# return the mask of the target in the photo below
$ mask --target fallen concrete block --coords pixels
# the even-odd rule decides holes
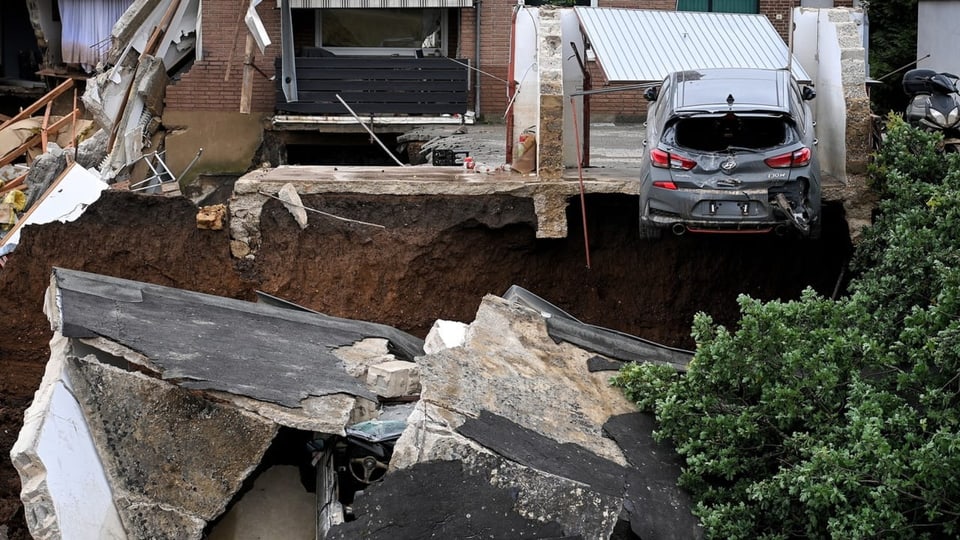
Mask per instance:
[[[417,363],[396,360],[369,367],[367,374],[367,383],[371,390],[380,396],[388,398],[417,395],[420,391],[419,372]]]
[[[395,356],[389,352],[387,339],[381,338],[366,338],[349,346],[337,348],[331,352],[343,361],[347,372],[351,375],[361,380],[366,381],[368,370],[371,366],[397,360]]]
[[[301,229],[307,228],[307,213],[300,197],[295,187],[290,183],[285,183],[278,192],[278,197],[284,204],[287,209],[291,214]]]
[[[442,350],[463,345],[465,341],[465,337],[468,326],[464,323],[453,321],[437,320],[429,332],[425,340],[424,347],[424,351],[428,354],[432,354]]]

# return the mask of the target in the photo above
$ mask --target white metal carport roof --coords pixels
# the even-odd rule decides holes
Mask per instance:
[[[745,14],[665,11],[607,8],[576,7],[575,11],[584,32],[608,81],[612,83],[634,83],[659,81],[673,71],[714,68],[750,68],[783,69],[787,67],[789,55],[788,47],[765,15]],[[801,82],[809,82],[811,78],[794,58],[791,68],[795,78]]]

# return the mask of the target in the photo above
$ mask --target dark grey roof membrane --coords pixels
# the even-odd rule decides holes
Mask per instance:
[[[668,365],[680,371],[685,371],[693,355],[692,351],[670,347],[622,332],[584,323],[546,300],[519,286],[513,285],[504,293],[503,298],[537,311],[544,316],[548,333],[554,340],[567,342],[589,351],[595,352],[612,359],[627,362],[648,362]]]
[[[61,313],[61,332],[67,337],[103,337],[143,354],[162,370],[161,377],[187,388],[218,390],[295,408],[307,397],[342,393],[376,400],[376,396],[347,372],[332,350],[372,337],[388,339],[409,355],[422,354],[422,341],[388,326],[301,312],[265,305],[60,268],[52,270]]]

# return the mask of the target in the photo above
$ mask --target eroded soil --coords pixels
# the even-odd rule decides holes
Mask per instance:
[[[76,222],[25,229],[20,245],[0,273],[0,451],[0,524],[6,524],[10,539],[28,538],[19,495],[20,481],[7,456],[17,436],[24,413],[41,379],[52,333],[40,305],[53,265],[251,301],[258,289],[328,314],[389,324],[423,337],[437,318],[471,322],[484,294],[501,294],[512,284],[522,285],[584,321],[676,346],[691,347],[690,323],[696,311],[706,311],[723,324],[734,325],[737,315],[736,296],[742,292],[761,299],[792,299],[807,285],[828,296],[836,290],[851,250],[841,210],[827,207],[823,239],[816,242],[766,236],[682,236],[651,242],[638,240],[636,200],[629,197],[599,196],[586,199],[591,263],[587,269],[581,211],[576,200],[568,210],[570,235],[565,240],[537,240],[531,200],[506,197],[479,198],[318,196],[304,197],[304,204],[344,217],[381,224],[383,229],[311,215],[309,227],[302,231],[279,202],[269,201],[262,216],[263,244],[256,262],[240,262],[230,257],[228,232],[196,229],[196,208],[190,201],[109,191]]]

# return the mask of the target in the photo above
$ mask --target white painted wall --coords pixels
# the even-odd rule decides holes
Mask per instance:
[[[841,61],[841,55],[851,56],[851,50],[858,48],[860,42],[848,43],[849,37],[838,32],[837,24],[854,24],[859,14],[849,10],[834,10],[806,8],[795,8],[794,13],[795,30],[794,37],[794,55],[811,77],[818,95],[810,104],[816,123],[815,133],[819,141],[817,148],[822,172],[846,183],[846,93],[845,84],[850,84],[859,76],[861,81],[865,79],[865,73],[857,74],[845,73],[849,69]]]
[[[578,145],[581,150],[586,120],[583,113],[583,96],[574,97],[571,106],[571,94],[583,90],[583,79],[582,72],[574,53],[573,42],[582,59],[586,63],[584,40],[579,28],[579,22],[573,9],[564,9],[560,13],[562,42],[562,57],[564,107],[564,116],[563,161],[564,167],[572,168],[578,166]]]
[[[948,72],[960,75],[960,57],[957,53],[957,45],[960,41],[960,25],[958,21],[960,17],[960,1],[943,1],[921,0],[918,4],[918,20],[917,59],[930,53],[930,57],[918,62],[918,67],[934,70],[940,72]]]
[[[511,144],[516,145],[519,135],[527,128],[539,126],[539,95],[540,89],[537,33],[540,21],[539,8],[521,8],[517,16],[514,58],[515,78],[519,83],[517,96],[513,108],[515,134]],[[582,96],[574,98],[574,106],[570,102],[570,94],[583,90],[582,73],[574,55],[571,42],[575,43],[582,56],[585,49],[577,18],[572,9],[562,9],[560,15],[562,40],[562,58],[564,109],[564,123],[563,154],[565,167],[577,167],[577,140],[582,141],[584,124]],[[574,113],[578,129],[574,131]]]
[[[81,408],[72,392],[65,356],[68,341],[57,333],[51,343],[51,355],[43,379],[31,405],[25,413],[25,422],[11,452],[11,458],[20,475],[23,487],[22,494],[28,524],[35,538],[85,539],[92,538],[109,540],[127,538],[112,497],[105,473]]]
[[[514,117],[514,131],[513,138],[509,143],[515,147],[520,134],[526,129],[531,127],[536,130],[539,125],[539,97],[540,87],[539,72],[537,63],[538,49],[537,39],[539,22],[539,8],[520,8],[516,20],[514,59],[514,78],[518,82],[517,93],[512,110]]]
[[[0,241],[0,256],[13,251],[19,243],[21,228],[27,225],[50,223],[54,221],[67,222],[73,221],[80,217],[87,207],[100,198],[100,193],[110,187],[93,173],[74,162],[57,178],[48,190],[29,212],[26,218],[21,219]]]

